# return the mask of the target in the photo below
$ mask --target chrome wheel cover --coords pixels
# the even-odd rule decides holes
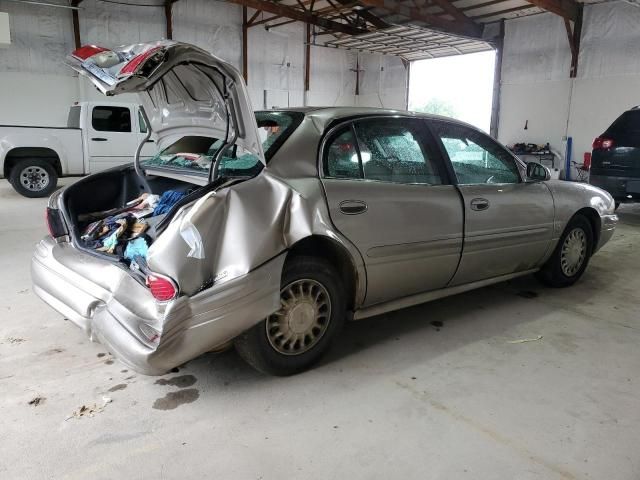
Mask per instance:
[[[326,333],[331,317],[331,302],[327,289],[320,283],[311,279],[301,279],[290,283],[281,290],[281,308],[266,319],[266,335],[271,346],[279,353],[286,355],[298,355],[306,352],[315,346]]]
[[[568,277],[571,277],[577,274],[583,264],[586,257],[587,247],[587,239],[584,230],[580,228],[575,228],[569,232],[563,243],[560,258],[562,273]]]
[[[19,181],[22,186],[28,190],[35,192],[43,190],[48,186],[50,180],[48,172],[43,168],[39,166],[28,166],[21,171],[19,177]]]

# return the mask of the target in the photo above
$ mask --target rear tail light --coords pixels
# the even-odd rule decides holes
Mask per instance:
[[[597,137],[594,141],[592,146],[593,150],[607,150],[613,148],[615,145],[615,141],[611,139],[604,137]]]
[[[155,299],[162,301],[167,301],[171,300],[177,296],[178,289],[175,283],[168,277],[153,273],[146,276],[146,283]]]
[[[142,63],[143,63],[155,53],[163,47],[157,46],[134,57],[120,69],[118,75],[121,76],[129,75],[135,73]]]
[[[99,53],[107,51],[107,49],[93,45],[86,45],[72,52],[72,56],[78,59],[83,61]]]
[[[45,218],[48,230],[51,237],[56,238],[64,236],[68,234],[66,227],[59,210],[47,207],[45,213]]]

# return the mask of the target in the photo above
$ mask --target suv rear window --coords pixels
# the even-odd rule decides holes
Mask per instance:
[[[625,112],[613,122],[609,128],[604,132],[603,136],[614,141],[616,148],[627,147],[636,148],[640,148],[640,109],[636,108]],[[635,153],[631,156],[635,158]]]

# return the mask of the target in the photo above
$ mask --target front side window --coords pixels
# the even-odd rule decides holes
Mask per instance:
[[[100,106],[94,108],[92,112],[92,126],[94,130],[99,131],[116,132],[127,133],[132,131],[131,126],[131,116],[129,108],[123,107]]]
[[[354,123],[354,128],[346,127],[338,132],[328,143],[326,149],[325,174],[330,177],[343,178],[356,178],[406,184],[422,184],[435,185],[442,184],[441,178],[435,164],[422,144],[416,123],[396,118],[361,120]]]
[[[451,162],[459,184],[516,183],[521,182],[518,168],[515,159],[502,147],[487,136],[478,131],[465,126],[444,122],[434,122],[433,126],[436,134],[442,142]]]

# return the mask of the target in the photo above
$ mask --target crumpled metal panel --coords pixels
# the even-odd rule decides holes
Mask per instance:
[[[339,237],[332,226],[322,194],[322,186],[318,178],[303,178],[287,181],[272,174],[267,169],[253,179],[207,194],[192,205],[184,208],[150,247],[147,258],[148,265],[154,271],[169,276],[177,281],[183,294],[192,295],[198,292],[201,286],[212,282],[217,285],[244,275],[290,248],[297,242],[312,235],[321,235],[332,239],[357,255],[357,251],[344,239]],[[201,244],[195,246],[205,254],[200,258],[188,254],[195,248],[193,243],[185,240],[183,234],[184,230],[197,231]]]

